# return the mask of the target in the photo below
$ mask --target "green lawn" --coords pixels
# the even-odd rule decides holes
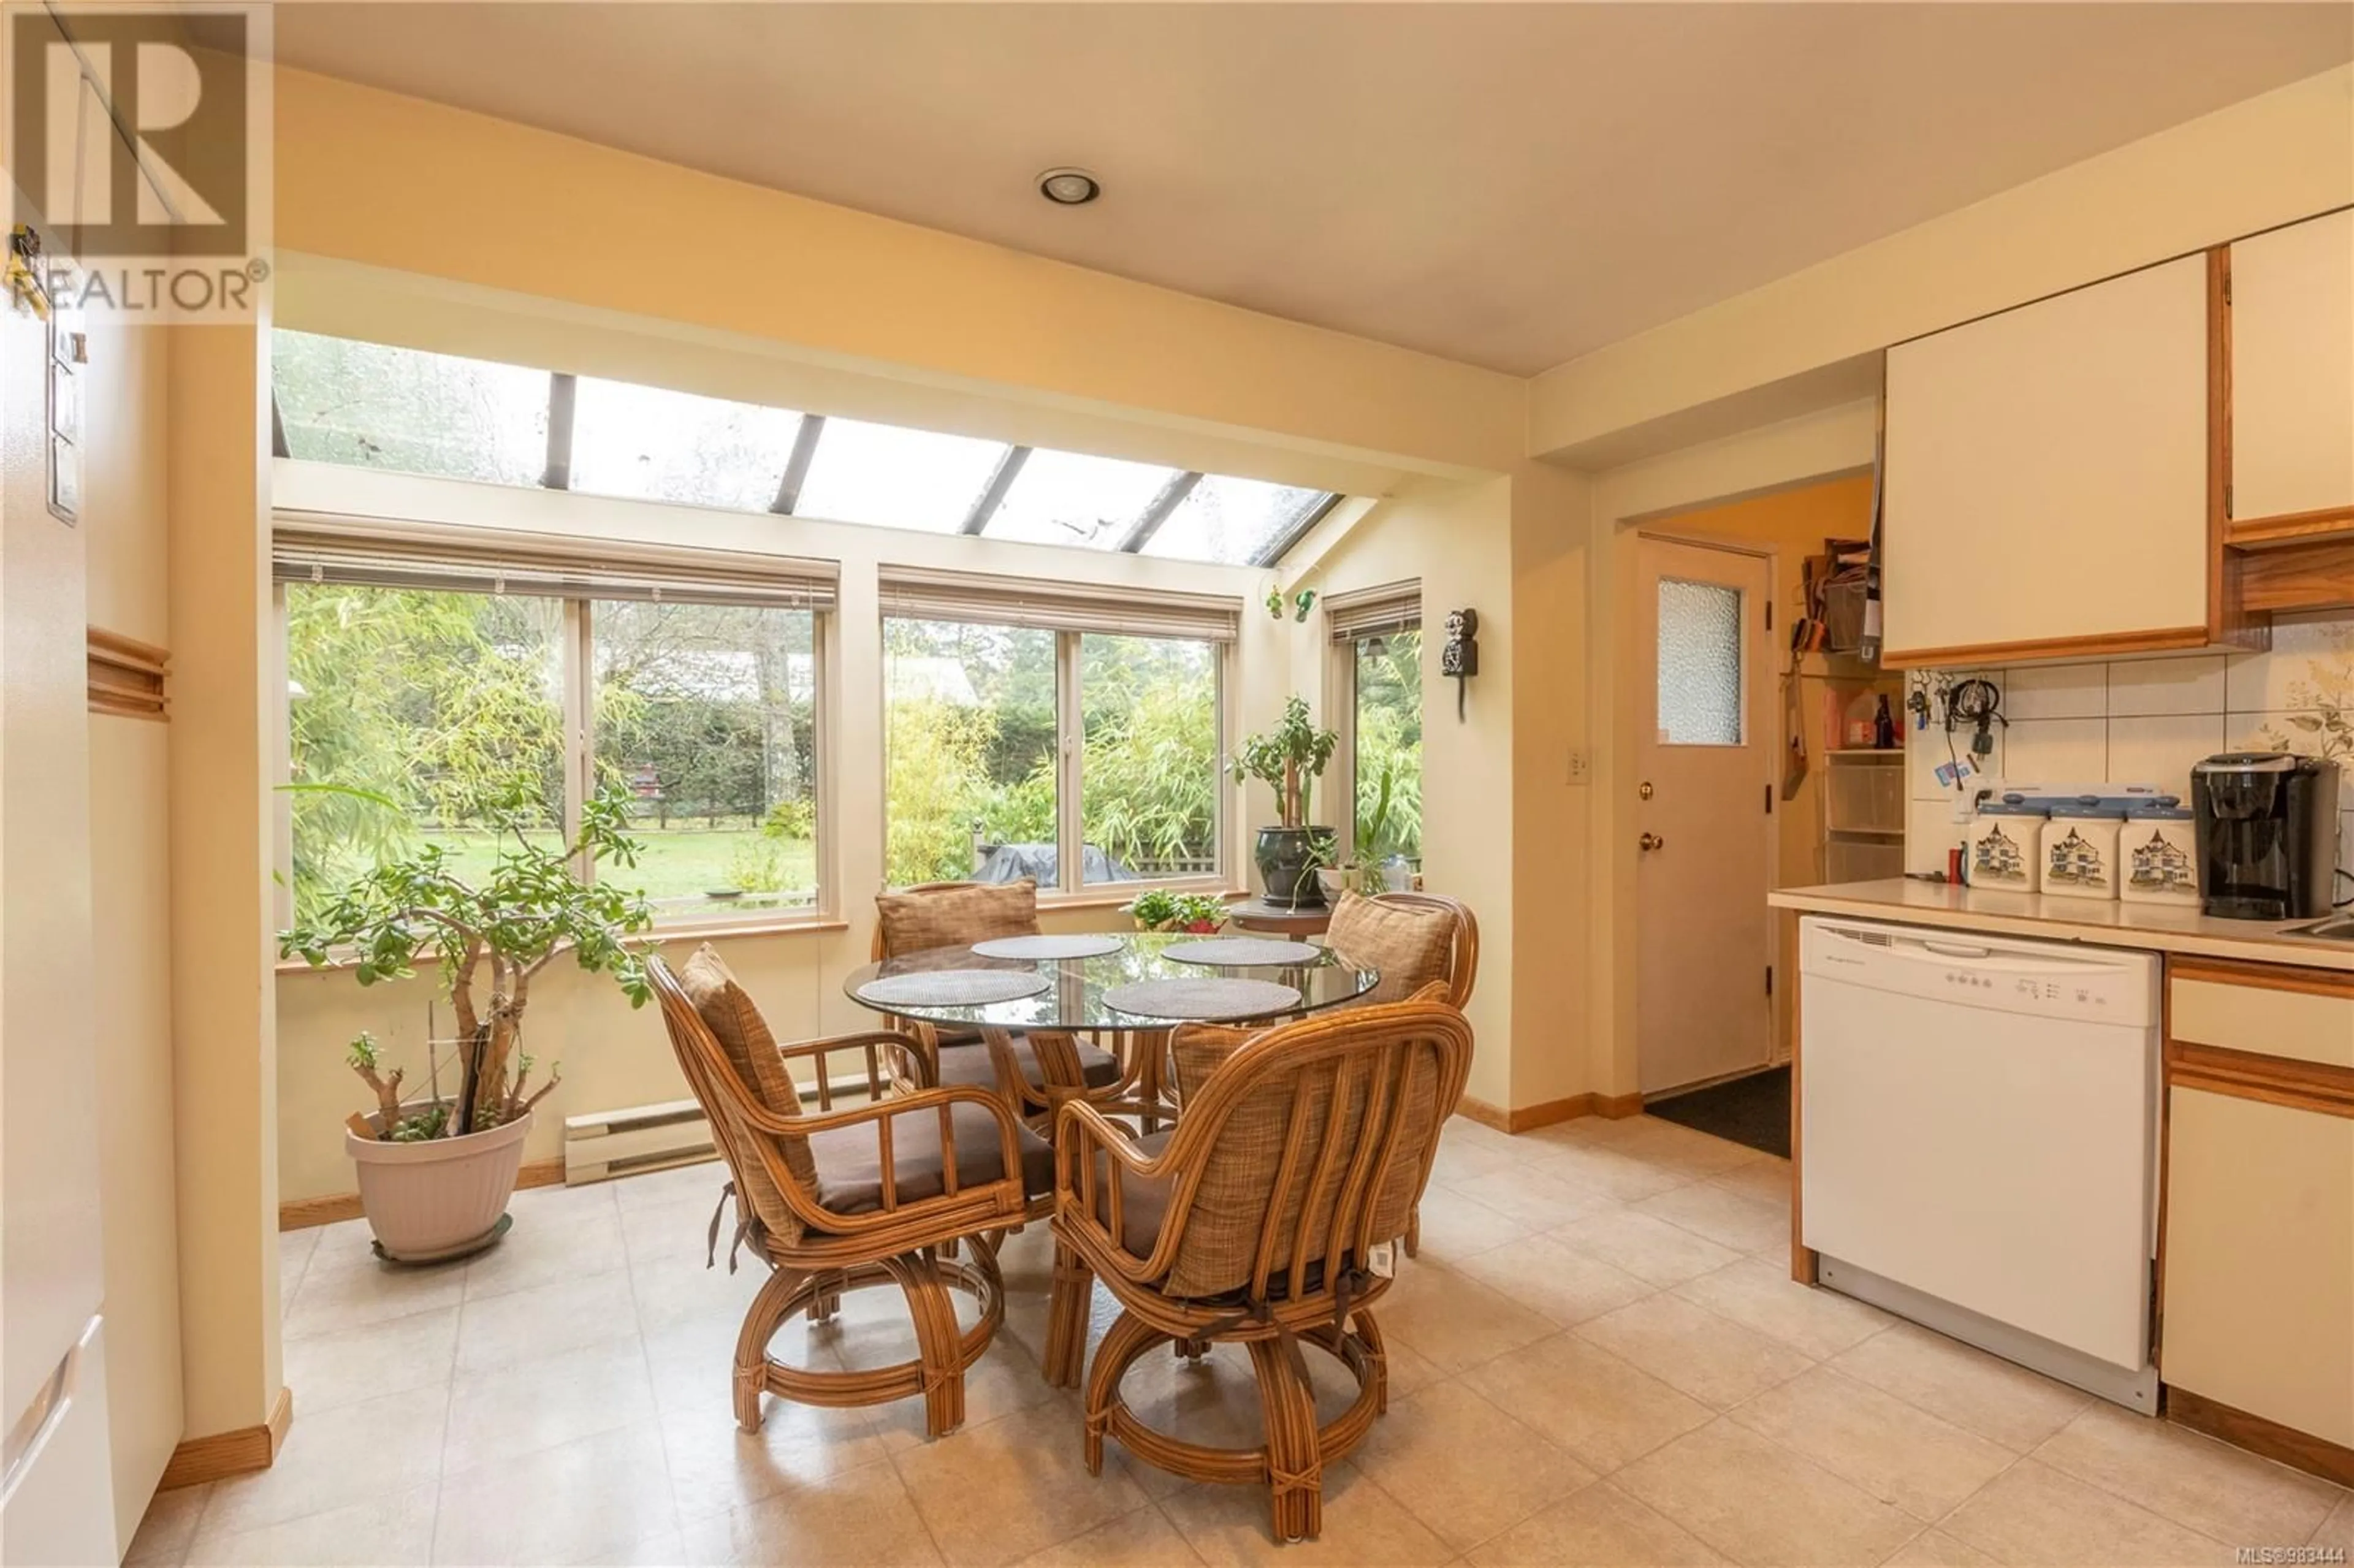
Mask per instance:
[[[613,865],[600,868],[600,880],[641,891],[652,900],[699,899],[702,895],[737,887],[738,869],[758,869],[776,891],[746,891],[738,899],[708,902],[708,907],[786,907],[811,903],[815,895],[815,847],[810,840],[769,840],[746,819],[722,819],[720,827],[680,823],[666,830],[642,822],[630,830],[643,847],[634,869]],[[454,868],[461,877],[487,874],[493,859],[492,834],[463,831],[435,835],[451,850]]]

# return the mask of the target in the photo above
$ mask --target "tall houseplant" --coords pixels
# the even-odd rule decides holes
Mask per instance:
[[[461,875],[446,848],[436,843],[376,867],[280,938],[281,953],[323,968],[345,952],[360,985],[408,977],[429,948],[437,959],[456,1021],[456,1094],[444,1099],[433,1072],[434,1092],[422,1100],[403,1099],[404,1070],[385,1071],[372,1039],[363,1033],[350,1047],[350,1065],[376,1096],[376,1111],[348,1123],[346,1147],[357,1164],[363,1206],[385,1255],[408,1262],[458,1255],[496,1240],[535,1106],[557,1079],[533,1092],[520,1031],[534,976],[567,951],[584,970],[610,974],[635,1007],[652,996],[642,959],[626,939],[652,925],[642,896],[578,880],[572,868],[583,860],[633,865],[640,845],[626,835],[628,799],[615,790],[587,802],[578,840],[561,847],[532,836],[533,813],[522,797],[504,798],[480,813],[493,828],[492,863],[483,875]],[[343,790],[397,810],[393,802],[363,791]]]
[[[1258,829],[1255,853],[1268,902],[1289,907],[1320,905],[1322,896],[1314,874],[1319,865],[1331,863],[1334,834],[1331,828],[1309,825],[1312,783],[1327,768],[1337,746],[1337,732],[1313,726],[1306,701],[1296,695],[1288,700],[1282,719],[1274,729],[1246,738],[1230,766],[1237,779],[1257,779],[1275,788],[1279,825]]]

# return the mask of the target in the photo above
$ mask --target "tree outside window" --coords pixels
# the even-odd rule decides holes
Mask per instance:
[[[1352,774],[1354,780],[1356,847],[1360,857],[1377,862],[1395,853],[1416,862],[1421,857],[1422,744],[1422,633],[1416,629],[1360,638],[1352,646],[1354,691]]]

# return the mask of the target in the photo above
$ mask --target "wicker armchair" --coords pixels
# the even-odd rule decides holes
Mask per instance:
[[[1138,1075],[1133,1052],[1124,1065],[1121,1054],[1064,1033],[953,1031],[919,1020],[893,1017],[892,1027],[906,1038],[905,1087],[960,1085],[1009,1090],[1021,1113],[1043,1132],[1051,1132],[1055,1104],[1082,1085],[1091,1098],[1116,1098],[1130,1090]],[[1039,934],[1034,883],[1025,879],[1009,884],[948,882],[917,885],[878,896],[872,957],[878,961],[928,948],[967,946],[992,938]],[[998,1060],[1001,1052],[1010,1058],[1010,1068]]]
[[[1215,1053],[1173,1130],[1137,1139],[1084,1102],[1066,1103],[1057,1116],[1055,1233],[1057,1247],[1046,1356],[1050,1378],[1076,1383],[1094,1278],[1100,1278],[1123,1309],[1099,1346],[1086,1388],[1086,1456],[1098,1474],[1107,1433],[1138,1458],[1188,1479],[1269,1485],[1276,1536],[1289,1541],[1320,1533],[1321,1467],[1352,1450],[1387,1403],[1384,1345],[1372,1308],[1389,1287],[1373,1250],[1401,1234],[1427,1179],[1439,1129],[1465,1086],[1473,1044],[1469,1023],[1433,989],[1409,1001],[1320,1014],[1231,1043],[1232,1031],[1181,1027],[1172,1050]],[[1144,1425],[1121,1401],[1119,1384],[1130,1365],[1164,1340],[1190,1357],[1225,1340],[1247,1347],[1265,1410],[1266,1446],[1246,1451],[1184,1443]],[[1345,1413],[1320,1429],[1301,1342],[1335,1356],[1355,1376],[1360,1394]]]
[[[673,1046],[729,1169],[739,1218],[735,1245],[748,1245],[772,1271],[746,1311],[735,1356],[734,1411],[744,1431],[758,1431],[764,1392],[822,1406],[868,1405],[922,1393],[932,1436],[954,1430],[964,1419],[963,1373],[983,1353],[1003,1319],[1003,1289],[996,1257],[985,1235],[1043,1214],[1050,1201],[1051,1151],[991,1090],[954,1085],[887,1098],[880,1054],[899,1037],[880,1030],[779,1046],[708,945],[676,976],[655,956],[647,964]],[[769,1342],[784,1321],[804,1310],[817,1322],[833,1315],[843,1291],[887,1284],[905,1293],[918,1340],[918,1359],[875,1369],[834,1372],[790,1366],[768,1356]],[[832,1052],[864,1052],[872,1103],[836,1111],[823,1058]],[[818,1112],[805,1114],[789,1065],[801,1059],[814,1064]],[[974,1326],[959,1334],[950,1287],[972,1294],[981,1308]],[[969,1237],[960,1259],[943,1255]]]

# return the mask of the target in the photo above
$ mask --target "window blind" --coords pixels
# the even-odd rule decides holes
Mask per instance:
[[[904,566],[885,566],[879,575],[879,602],[885,617],[974,622],[1044,630],[1226,641],[1237,637],[1243,601],[1234,597],[1131,587],[991,576]]]
[[[838,564],[825,560],[468,527],[280,513],[273,529],[273,577],[279,582],[353,584],[414,588],[675,602],[777,605],[827,611],[835,606]]]
[[[1418,579],[1333,594],[1322,600],[1331,641],[1349,642],[1363,638],[1418,628],[1421,622],[1421,590]]]

